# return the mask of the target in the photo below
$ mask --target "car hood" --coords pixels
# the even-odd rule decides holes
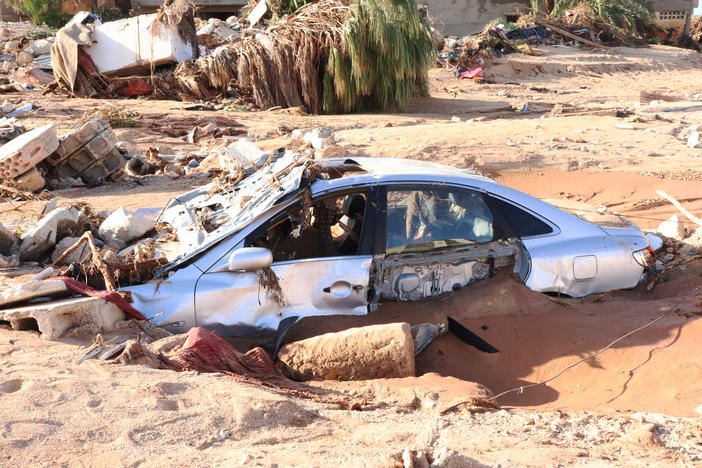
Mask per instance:
[[[181,195],[171,200],[162,211],[157,221],[169,224],[174,228],[180,244],[178,255],[164,271],[175,268],[224,238],[242,229],[253,219],[267,210],[283,198],[300,189],[305,170],[312,161],[308,158],[296,153],[286,152],[282,157],[248,177],[235,184],[228,184],[216,181]]]

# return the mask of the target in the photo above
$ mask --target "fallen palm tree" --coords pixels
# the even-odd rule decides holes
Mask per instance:
[[[234,86],[240,94],[249,97],[261,108],[305,106],[311,112],[349,112],[367,109],[404,108],[413,96],[425,90],[427,70],[432,62],[433,48],[428,20],[420,15],[416,5],[412,0],[363,0],[348,4],[341,0],[322,0],[304,5],[287,19],[267,29],[246,35],[239,42],[218,48],[211,54],[197,60],[182,62],[174,73],[183,89],[200,98],[206,98],[222,92],[229,86]]]

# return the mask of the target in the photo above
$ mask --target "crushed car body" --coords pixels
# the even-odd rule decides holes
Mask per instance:
[[[284,318],[345,314],[362,315],[375,310],[380,300],[415,300],[453,291],[492,275],[496,269],[510,267],[530,289],[578,297],[637,285],[650,261],[648,241],[636,226],[611,227],[595,224],[473,172],[421,161],[367,157],[314,160],[288,151],[252,175],[227,187],[213,183],[175,198],[163,209],[158,221],[173,225],[182,247],[178,256],[152,283],[128,287],[136,308],[155,323],[182,332],[194,326],[203,326],[229,336],[255,335],[275,331]]]

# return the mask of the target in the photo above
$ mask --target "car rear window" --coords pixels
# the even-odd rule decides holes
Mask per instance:
[[[499,199],[492,198],[502,213],[507,219],[514,229],[515,233],[520,237],[527,237],[548,234],[554,231],[549,225],[527,212],[509,203]]]

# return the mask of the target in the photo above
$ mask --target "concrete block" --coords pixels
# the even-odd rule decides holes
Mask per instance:
[[[404,322],[355,328],[336,333],[330,333],[287,344],[280,349],[278,356],[283,373],[296,380],[330,379],[351,380],[362,380],[380,378],[408,377],[415,375],[414,344],[409,324]]]
[[[57,150],[59,144],[54,125],[48,124],[23,134],[0,147],[0,178],[14,178],[28,171]]]
[[[36,167],[32,167],[31,169],[26,172],[15,178],[15,184],[19,189],[31,192],[35,192],[44,188],[46,184],[46,182],[40,171]]]
[[[57,301],[16,308],[0,310],[0,320],[9,321],[14,330],[32,329],[35,323],[41,333],[41,338],[47,340],[57,340],[67,331],[74,328],[85,334],[95,334],[99,332],[108,332],[116,329],[115,323],[126,319],[124,312],[114,304],[95,297],[84,297]]]
[[[151,14],[128,18],[95,26],[94,35],[96,43],[84,49],[91,57],[100,72],[106,74],[121,74],[147,67],[151,64],[160,65],[194,58],[192,44],[180,37],[175,28],[161,24],[154,24],[157,14]]]
[[[55,165],[85,145],[99,135],[111,128],[109,122],[103,117],[90,120],[83,125],[75,132],[67,136],[61,138],[60,145],[56,151],[56,155],[53,155],[47,159],[50,164]],[[111,138],[109,135],[105,138]]]
[[[70,291],[63,281],[59,280],[45,280],[41,281],[31,281],[5,289],[0,292],[0,306],[6,306],[10,304],[23,302],[32,299],[45,296],[51,296],[59,294],[64,294]]]

